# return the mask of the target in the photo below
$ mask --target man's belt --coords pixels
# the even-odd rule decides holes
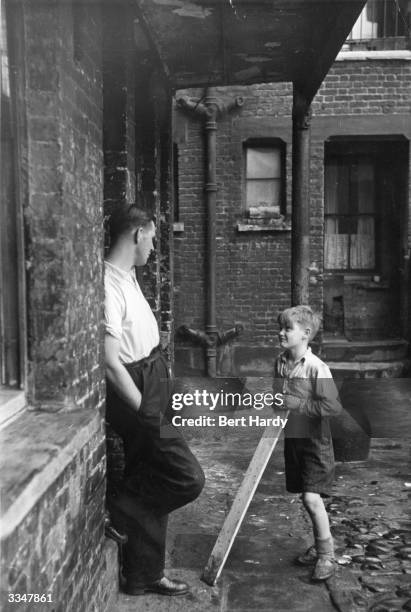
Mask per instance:
[[[128,369],[137,369],[145,367],[149,365],[158,359],[162,354],[162,350],[160,345],[156,345],[158,346],[154,347],[148,356],[137,361],[130,363],[124,365]]]

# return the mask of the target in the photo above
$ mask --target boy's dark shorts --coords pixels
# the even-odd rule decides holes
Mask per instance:
[[[287,491],[294,493],[312,492],[320,494],[324,496],[330,496],[335,472],[334,451],[331,437],[319,437],[317,438],[285,438],[284,446],[286,484]]]

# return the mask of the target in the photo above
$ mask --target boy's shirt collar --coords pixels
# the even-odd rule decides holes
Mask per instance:
[[[298,360],[294,364],[300,363],[304,363],[309,356],[312,352],[311,347],[307,347],[307,349],[303,356]],[[288,358],[289,354],[288,350],[287,350],[280,354],[280,358],[283,363],[287,363]]]

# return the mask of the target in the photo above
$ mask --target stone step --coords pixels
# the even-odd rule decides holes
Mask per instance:
[[[345,379],[352,378],[356,379],[367,378],[400,378],[409,375],[411,362],[406,359],[393,361],[380,361],[382,362],[372,361],[368,362],[364,361],[353,362],[341,361],[326,361],[333,375],[337,379]]]
[[[351,341],[344,339],[324,338],[319,353],[320,358],[327,362],[379,362],[398,361],[406,358],[408,351],[408,342],[402,339],[359,341]]]

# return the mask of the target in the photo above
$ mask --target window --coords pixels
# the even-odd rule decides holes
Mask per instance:
[[[16,158],[17,148],[16,106],[10,80],[9,54],[6,25],[6,6],[2,0],[0,40],[1,64],[1,154],[2,166],[0,186],[1,197],[0,202],[0,408],[0,423],[3,425],[25,406],[24,393],[20,392],[23,382],[23,364],[24,349],[23,340],[25,325],[23,309],[22,240],[22,223],[19,204],[19,187]]]
[[[284,164],[285,148],[282,142],[276,141],[248,141],[245,146],[245,197],[246,209],[249,217],[279,216],[284,208]]]
[[[1,156],[2,161],[1,184],[0,239],[0,261],[1,265],[0,278],[0,353],[1,385],[17,386],[19,382],[18,298],[18,287],[17,280],[18,276],[15,202],[16,194],[14,159],[14,146],[10,92],[10,87],[5,18],[5,12],[2,10],[1,39]]]
[[[411,9],[408,0],[369,0],[361,13],[352,30],[346,42],[349,47],[353,49],[363,48],[371,50],[392,49],[406,49],[408,36],[410,31],[410,21]]]
[[[326,158],[325,173],[325,241],[324,268],[330,270],[357,271],[370,271],[376,268],[376,235],[377,225],[376,192],[377,167],[376,160],[371,153],[332,154]]]

